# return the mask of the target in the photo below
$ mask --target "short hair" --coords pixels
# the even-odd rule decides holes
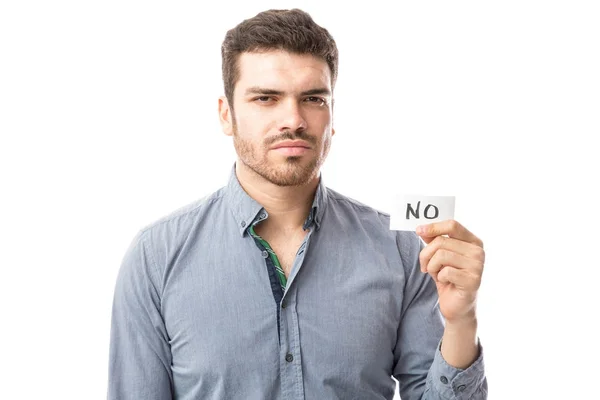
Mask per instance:
[[[261,52],[275,50],[282,50],[297,54],[309,54],[322,59],[328,64],[331,74],[331,85],[333,90],[337,78],[338,60],[338,50],[334,39],[326,29],[315,23],[311,16],[306,12],[299,9],[283,10],[272,9],[259,13],[255,16],[242,22],[227,32],[221,47],[222,63],[222,72],[225,94],[231,107],[233,107],[233,96],[235,85],[239,79],[240,73],[238,59],[243,52]]]

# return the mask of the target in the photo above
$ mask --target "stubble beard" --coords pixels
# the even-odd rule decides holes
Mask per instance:
[[[288,156],[282,161],[276,162],[268,158],[269,147],[273,142],[264,144],[261,148],[244,139],[240,136],[236,125],[233,126],[233,136],[234,146],[240,160],[245,166],[266,180],[278,186],[300,186],[309,183],[318,173],[328,153],[330,144],[330,138],[325,138],[323,144],[319,143],[311,136],[303,132],[294,134],[290,132],[286,132],[276,138],[276,141],[287,140],[304,140],[310,143],[314,153],[306,165],[303,160],[306,156],[302,157],[298,156]],[[321,145],[325,146],[322,156],[318,151],[321,147]]]

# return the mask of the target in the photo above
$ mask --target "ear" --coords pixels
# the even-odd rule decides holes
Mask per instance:
[[[233,123],[232,118],[233,118],[226,96],[221,96],[218,100],[218,110],[220,123],[222,127],[223,132],[228,136],[233,136]]]

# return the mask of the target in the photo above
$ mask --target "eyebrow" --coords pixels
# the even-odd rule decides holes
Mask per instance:
[[[245,95],[255,94],[270,95],[282,95],[285,93],[282,91],[272,89],[263,88],[256,86],[254,86],[249,88],[245,91]],[[301,96],[320,95],[331,95],[331,91],[327,88],[316,88],[305,91],[301,92]]]

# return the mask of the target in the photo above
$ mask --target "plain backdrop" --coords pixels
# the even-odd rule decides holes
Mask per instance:
[[[227,29],[267,8],[303,8],[332,33],[340,50],[339,80],[335,89],[334,126],[337,132],[322,173],[327,186],[383,211],[389,211],[393,194],[398,192],[456,196],[456,218],[485,242],[487,260],[479,298],[479,332],[484,349],[491,400],[593,398],[599,373],[598,362],[599,202],[600,12],[596,1],[475,1],[367,2],[283,1],[219,2],[180,1],[11,1],[0,2],[0,213],[1,399],[104,399],[106,395],[110,315],[114,285],[122,257],[137,230],[156,219],[225,185],[235,156],[231,139],[222,133],[217,116],[217,97],[222,94],[220,45]]]

